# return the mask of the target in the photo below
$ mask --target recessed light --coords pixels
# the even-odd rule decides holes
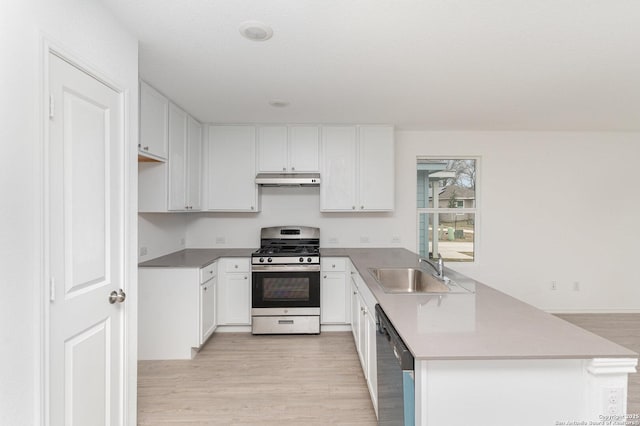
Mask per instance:
[[[273,29],[264,23],[257,21],[246,21],[241,24],[239,28],[241,35],[250,40],[255,41],[264,41],[270,39],[273,35]]]
[[[279,99],[274,99],[269,101],[269,105],[274,106],[272,107],[282,108],[287,107],[290,103],[287,101]]]

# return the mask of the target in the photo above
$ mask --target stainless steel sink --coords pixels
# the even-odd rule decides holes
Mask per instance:
[[[368,269],[383,289],[385,293],[435,293],[440,294],[444,293],[461,292],[467,292],[467,290],[458,286],[452,281],[447,279],[441,280],[430,273],[419,269],[406,267],[408,268],[374,268]]]

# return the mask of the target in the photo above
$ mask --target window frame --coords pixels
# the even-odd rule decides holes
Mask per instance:
[[[474,216],[474,238],[473,243],[474,255],[472,261],[460,261],[452,262],[458,265],[478,265],[480,258],[480,245],[481,233],[479,232],[481,220],[480,208],[481,202],[481,156],[475,155],[417,155],[415,161],[416,170],[415,168],[416,184],[414,192],[416,194],[418,189],[417,168],[420,160],[475,160],[475,194],[474,207],[450,208],[431,207],[419,208],[418,201],[416,196],[416,251],[419,255],[421,249],[420,238],[420,218],[422,214],[461,214],[472,213]],[[429,237],[426,235],[426,242],[428,246]]]

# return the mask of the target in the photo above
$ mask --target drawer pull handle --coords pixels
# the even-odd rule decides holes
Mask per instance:
[[[281,324],[294,324],[294,320],[278,320],[278,323]]]

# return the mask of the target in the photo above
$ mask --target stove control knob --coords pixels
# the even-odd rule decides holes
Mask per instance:
[[[259,260],[260,263],[263,263],[264,262],[264,258],[261,257]]]
[[[299,262],[304,262],[304,258],[300,257],[299,260]]]
[[[272,258],[270,256],[267,260],[267,262],[271,263],[272,262]]]
[[[311,263],[310,262],[313,260],[311,258],[307,258],[307,262]]]

